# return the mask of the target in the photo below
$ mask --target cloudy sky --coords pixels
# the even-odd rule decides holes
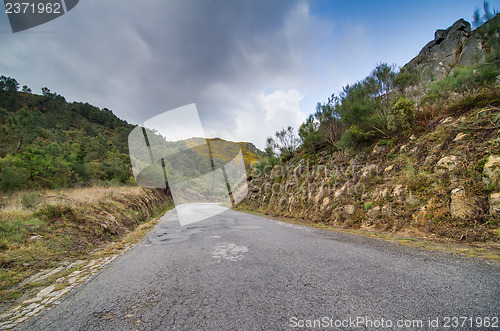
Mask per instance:
[[[66,97],[67,101],[85,101],[101,108],[106,107],[130,123],[137,124],[171,109],[196,103],[206,135],[241,141],[250,141],[262,149],[267,137],[288,124],[298,128],[307,115],[313,112],[317,101],[324,102],[334,92],[338,92],[343,85],[362,79],[381,61],[402,66],[414,57],[427,42],[433,39],[435,30],[448,27],[460,17],[470,21],[474,9],[483,5],[479,0],[365,1],[323,0],[82,0],[75,8],[61,17],[35,28],[13,34],[5,11],[0,12],[0,74],[16,78],[21,85],[27,85],[37,94],[43,86]],[[493,7],[500,8],[500,0],[489,1]]]

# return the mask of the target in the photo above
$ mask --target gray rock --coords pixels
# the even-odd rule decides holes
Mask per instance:
[[[39,297],[45,297],[52,292],[55,288],[54,284],[49,286],[41,290],[37,295]]]
[[[435,39],[427,44],[420,52],[417,56],[408,63],[405,68],[411,71],[415,71],[420,73],[423,85],[435,80],[444,77],[447,73],[452,65],[457,63],[460,58],[460,51],[466,40],[469,36],[471,32],[471,27],[469,23],[461,19],[445,30],[437,30],[435,33]]]
[[[458,158],[459,157],[451,155],[453,156],[446,156],[442,158],[437,162],[437,166],[436,171],[439,174],[443,174],[449,172],[450,172],[456,169],[458,165]]]
[[[487,185],[489,185],[497,183],[500,176],[500,156],[496,155],[490,155],[483,169],[483,176],[482,181]]]
[[[371,164],[361,169],[361,179],[367,178],[368,177],[372,177],[376,174],[378,166],[374,164]]]
[[[474,198],[468,196],[463,188],[455,188],[451,193],[451,197],[450,210],[452,217],[458,218],[464,220],[470,219],[474,217],[478,211],[478,206]]]
[[[41,301],[42,299],[42,297],[34,297],[34,298],[27,300],[23,301],[23,304],[31,304],[35,302]]]
[[[339,198],[342,195],[347,191],[349,186],[349,182],[346,182],[342,187],[335,191],[334,196],[335,199]]]
[[[489,203],[490,207],[490,214],[493,215],[500,215],[500,193],[494,193],[490,195]]]
[[[346,218],[350,218],[353,217],[356,211],[356,206],[351,204],[352,205],[346,205],[343,207],[343,211],[346,216]]]
[[[323,201],[320,207],[320,211],[322,211],[330,209],[330,202],[331,202],[329,197],[325,197],[323,200]]]
[[[368,211],[366,216],[372,221],[378,218],[381,214],[381,210],[380,206],[376,206],[368,210]]]
[[[10,323],[12,324],[7,324],[0,326],[0,330],[6,330],[11,329],[17,326],[17,323]]]
[[[456,137],[454,139],[455,142],[457,142],[464,139],[464,138],[468,137],[468,134],[462,133],[458,133]]]
[[[387,152],[387,149],[382,146],[376,145],[375,146],[372,151],[372,154],[375,155],[385,153]]]
[[[404,92],[410,92],[425,89],[428,83],[440,79],[449,74],[453,67],[468,66],[483,62],[485,61],[486,50],[483,44],[482,38],[478,30],[471,31],[470,23],[461,19],[445,30],[440,29],[435,32],[434,39],[424,46],[417,56],[403,67],[405,71],[417,73],[420,79],[416,86],[410,86]],[[496,16],[484,25],[489,25],[498,26],[500,20],[500,16]]]
[[[394,188],[392,195],[398,201],[402,201],[402,198],[407,194],[408,190],[406,186],[399,184]]]

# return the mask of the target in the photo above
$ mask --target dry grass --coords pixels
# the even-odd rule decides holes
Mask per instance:
[[[19,191],[9,196],[1,196],[2,204],[0,209],[0,213],[7,212],[17,212],[23,214],[32,213],[34,209],[39,208],[42,204],[57,205],[62,205],[72,207],[83,204],[89,204],[109,200],[116,197],[131,196],[140,196],[143,192],[143,188],[134,186],[104,187],[94,187],[58,190],[28,191]],[[23,204],[23,198],[30,195],[36,196],[35,201],[36,207],[30,208]]]
[[[139,187],[95,187],[89,188],[54,191],[19,192],[4,200],[4,205],[0,211],[0,297],[2,303],[7,304],[14,301],[37,284],[19,285],[25,279],[37,273],[41,270],[53,268],[63,262],[86,257],[96,249],[111,243],[117,243],[143,224],[162,213],[172,204],[169,198],[161,191],[144,189]],[[142,231],[146,231],[149,226],[145,226]]]

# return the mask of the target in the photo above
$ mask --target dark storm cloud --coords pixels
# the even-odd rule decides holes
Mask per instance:
[[[301,48],[307,46],[308,38],[304,19],[308,17],[306,2],[297,1],[225,0],[130,1],[119,0],[97,1],[82,1],[69,13],[39,28],[12,35],[2,34],[1,38],[6,49],[0,51],[0,69],[36,89],[46,86],[70,100],[87,101],[98,106],[110,108],[119,116],[137,124],[167,110],[195,102],[205,127],[210,135],[227,135],[235,140],[242,129],[247,131],[240,139],[261,139],[257,143],[262,146],[265,137],[290,121],[296,124],[301,116],[298,104],[303,96],[296,90],[300,72],[297,54],[302,52]],[[260,123],[265,116],[272,123]],[[283,107],[292,109],[288,116]],[[278,100],[278,96],[292,100]],[[255,126],[253,134],[249,126]]]
[[[130,103],[134,108],[122,104],[125,117],[141,121],[164,111],[196,101],[202,117],[206,122],[221,121],[226,125],[231,125],[231,96],[213,95],[209,92],[214,85],[223,84],[234,87],[226,93],[237,93],[240,89],[250,90],[260,88],[267,79],[270,88],[274,77],[286,76],[291,67],[288,47],[283,29],[284,21],[296,4],[292,1],[183,1],[140,2],[122,1],[90,2],[79,6],[78,16],[65,24],[74,24],[73,28],[63,31],[60,39],[65,43],[55,44],[54,67],[62,66],[67,75],[60,78],[77,83],[82,82],[82,90],[90,86],[89,94],[101,95],[119,105],[125,102]]]

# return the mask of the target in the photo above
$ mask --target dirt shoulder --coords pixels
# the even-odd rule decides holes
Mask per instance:
[[[490,241],[471,243],[458,242],[450,239],[445,239],[423,233],[413,231],[393,233],[374,228],[368,229],[364,229],[342,228],[337,226],[309,220],[271,215],[242,208],[233,208],[239,211],[262,216],[290,223],[296,224],[333,231],[371,237],[395,243],[395,244],[415,247],[447,253],[470,257],[478,258],[495,263],[500,263],[500,244],[496,241]]]

